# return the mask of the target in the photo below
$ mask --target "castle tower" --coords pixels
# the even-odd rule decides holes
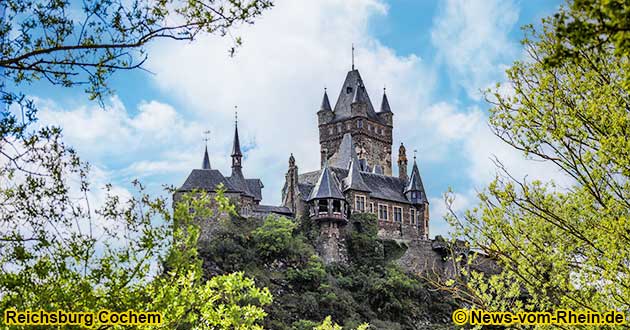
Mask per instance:
[[[408,176],[407,171],[408,163],[406,155],[406,149],[401,141],[401,144],[399,148],[398,160],[397,162],[398,166],[399,174],[398,173],[399,178],[405,182],[407,182]]]
[[[411,176],[405,189],[404,193],[407,198],[418,211],[418,224],[422,230],[422,235],[424,239],[428,239],[429,231],[428,225],[429,217],[429,205],[420,175],[415,156]]]
[[[333,110],[330,105],[326,91],[321,106],[317,113],[318,117],[321,160],[322,168],[327,156],[331,157],[338,151],[344,135],[350,133],[355,144],[362,152],[362,158],[371,167],[377,167],[383,170],[383,174],[391,176],[392,172],[392,157],[391,153],[392,147],[393,117],[387,97],[384,93],[380,111],[376,113],[360,74],[358,70],[353,68],[347,74]]]
[[[339,262],[343,263],[347,262],[347,251],[345,242],[345,238],[342,232],[348,222],[349,207],[340,189],[340,185],[326,161],[315,186],[311,192],[308,201],[311,220],[319,225],[319,235],[316,242],[316,247],[325,264]]]

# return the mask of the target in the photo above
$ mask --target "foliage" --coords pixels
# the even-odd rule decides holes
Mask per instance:
[[[415,325],[424,322],[442,322],[449,317],[452,306],[447,295],[427,289],[420,278],[403,272],[389,260],[385,260],[382,253],[372,259],[361,253],[357,255],[350,254],[351,263],[347,265],[341,264],[325,265],[316,255],[312,244],[302,233],[304,225],[286,224],[293,220],[272,216],[260,221],[236,218],[216,229],[212,237],[200,247],[200,255],[204,260],[204,268],[219,274],[232,271],[236,268],[243,269],[246,275],[256,278],[256,282],[269,288],[274,296],[274,303],[265,309],[269,314],[265,321],[265,327],[273,329],[312,329],[318,325],[327,328],[335,324],[332,320],[347,328],[357,328],[364,322],[381,325],[378,329],[414,329]],[[349,245],[360,246],[353,240],[358,239],[363,246],[371,246],[383,251],[383,243],[377,239],[373,215],[355,214],[350,222],[365,222],[366,231],[357,236],[353,234],[348,238]],[[276,232],[262,237],[281,237],[281,239],[265,239],[265,245],[260,243],[262,230]],[[438,301],[446,303],[443,310],[433,310],[429,308]],[[276,251],[264,258],[257,258],[269,251]],[[325,323],[328,315],[332,323]]]
[[[514,177],[498,162],[502,174],[479,195],[480,204],[460,219],[453,215],[450,219],[460,234],[501,262],[504,271],[488,278],[472,272],[469,287],[473,291],[469,302],[491,310],[530,310],[543,311],[561,308],[585,309],[599,311],[628,310],[630,293],[629,279],[630,245],[630,153],[630,99],[624,80],[628,73],[627,60],[619,61],[618,54],[622,45],[616,45],[627,34],[601,36],[601,47],[595,48],[579,43],[571,45],[576,50],[571,57],[556,53],[558,44],[565,41],[559,35],[568,32],[557,28],[554,21],[545,21],[542,32],[531,30],[524,44],[530,57],[525,61],[515,63],[507,72],[514,94],[505,96],[498,91],[493,94],[490,125],[498,137],[527,156],[545,162],[573,180],[569,187],[560,187],[551,182],[528,181]],[[575,1],[572,8],[595,7],[604,10],[618,2]],[[554,55],[560,61],[551,67],[544,61]],[[602,23],[596,20],[588,24]]]
[[[581,62],[586,54],[584,51],[595,53],[613,53],[617,61],[621,62],[624,69],[623,84],[626,89],[630,89],[629,61],[630,49],[630,7],[625,0],[573,0],[568,3],[568,8],[563,8],[546,22],[552,23],[553,43],[549,46],[553,47],[552,51],[544,55],[544,64],[554,67],[561,66],[569,61],[575,60],[575,64]],[[598,61],[598,56],[593,56],[592,61]]]
[[[110,75],[119,70],[140,68],[147,58],[145,45],[155,39],[192,40],[201,32],[225,36],[231,27],[244,23],[250,23],[273,3],[269,0],[227,1],[177,1],[173,0],[157,1],[142,0],[124,1],[85,0],[81,5],[68,1],[30,0],[5,0],[0,3],[0,42],[0,77],[17,84],[43,79],[62,86],[85,86],[91,98],[101,98],[108,90],[107,81]],[[234,42],[238,45],[241,41],[237,38]]]

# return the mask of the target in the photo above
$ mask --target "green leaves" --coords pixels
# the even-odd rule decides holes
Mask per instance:
[[[551,19],[545,20],[541,32],[536,32],[530,26],[524,45],[530,57],[527,61],[515,63],[507,72],[514,95],[502,95],[498,89],[493,93],[490,126],[498,137],[530,158],[545,162],[573,180],[569,187],[558,187],[552,182],[531,181],[513,176],[499,163],[500,176],[479,194],[480,204],[461,219],[452,214],[448,219],[457,229],[457,233],[501,263],[502,273],[483,276],[472,272],[468,286],[475,298],[475,303],[489,310],[551,310],[561,308],[587,309],[601,311],[612,309],[627,311],[630,288],[625,284],[630,276],[630,226],[627,220],[630,215],[630,106],[627,81],[628,73],[627,51],[623,51],[619,42],[624,32],[618,30],[628,23],[619,21],[628,9],[616,1],[598,1],[576,0]]]

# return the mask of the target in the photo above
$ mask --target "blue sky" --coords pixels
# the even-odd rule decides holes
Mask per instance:
[[[129,194],[131,180],[138,178],[157,194],[163,184],[181,185],[191,169],[200,166],[203,151],[202,132],[209,128],[212,132],[209,148],[212,166],[228,174],[234,104],[239,106],[239,127],[245,151],[244,170],[247,177],[261,177],[264,183],[264,204],[278,204],[289,155],[293,151],[301,172],[318,169],[317,112],[325,86],[333,103],[350,64],[350,46],[353,42],[357,48],[356,61],[374,104],[380,104],[382,88],[386,84],[394,115],[394,150],[402,140],[409,150],[418,149],[420,170],[431,202],[431,234],[446,234],[449,230],[441,218],[445,211],[441,196],[451,186],[456,193],[456,209],[460,211],[475,205],[475,191],[481,189],[493,178],[494,170],[490,157],[497,156],[518,175],[546,179],[562,179],[542,165],[528,161],[499,142],[489,132],[486,122],[488,106],[478,92],[505,80],[504,71],[513,61],[523,59],[521,25],[539,23],[541,18],[553,14],[561,1],[497,1],[483,0],[443,1],[325,0],[319,1],[281,0],[255,24],[235,29],[231,34],[243,37],[245,43],[233,59],[228,56],[231,39],[211,36],[202,37],[192,43],[161,41],[150,45],[147,71],[121,72],[112,77],[111,84],[115,91],[103,111],[80,90],[49,86],[43,82],[32,84],[27,92],[37,97],[42,108],[41,122],[62,125],[66,138],[92,166],[94,195],[98,197],[103,184],[112,181],[120,194]]]

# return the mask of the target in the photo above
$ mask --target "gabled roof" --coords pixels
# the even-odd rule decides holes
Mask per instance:
[[[340,184],[339,184],[326,161],[324,167],[321,172],[317,182],[313,188],[311,192],[308,200],[321,199],[326,199],[330,198],[335,199],[345,199],[340,189]]]
[[[202,169],[206,169],[207,170],[211,169],[207,147],[206,145],[204,155],[202,163]]]
[[[177,191],[191,191],[195,189],[199,189],[211,192],[215,192],[216,188],[219,184],[223,184],[227,192],[238,192],[231,184],[218,170],[210,169],[194,169],[189,175],[184,183]]]
[[[351,106],[355,95],[357,91],[357,86],[362,86],[358,91],[358,100],[367,104],[367,114],[370,119],[380,122],[383,121],[377,116],[361,78],[358,70],[352,70],[348,72],[334,108],[334,116],[333,121],[336,121],[352,117]]]
[[[365,172],[360,172],[361,178],[367,187],[371,197],[386,200],[409,204],[410,202],[403,193],[405,186],[405,182],[399,178],[390,176]],[[298,180],[298,187],[304,199],[309,200],[308,198],[312,193],[318,179],[321,175],[322,170],[300,174]],[[345,179],[349,174],[349,170],[344,168],[329,167],[338,179]]]
[[[255,200],[260,201],[262,200],[262,189],[264,186],[261,180],[259,179],[246,179],[246,183],[249,191],[254,197]]]
[[[240,169],[234,168],[233,167],[232,176],[226,178],[235,189],[236,190],[244,195],[251,197],[256,197],[255,194],[250,191],[248,184],[245,178],[244,178]]]
[[[413,167],[412,172],[407,185],[404,192],[406,193],[412,191],[418,191],[422,192],[422,194],[421,198],[427,199],[426,198],[426,196],[422,181],[420,175],[418,167],[416,162],[414,159],[414,163]]]

